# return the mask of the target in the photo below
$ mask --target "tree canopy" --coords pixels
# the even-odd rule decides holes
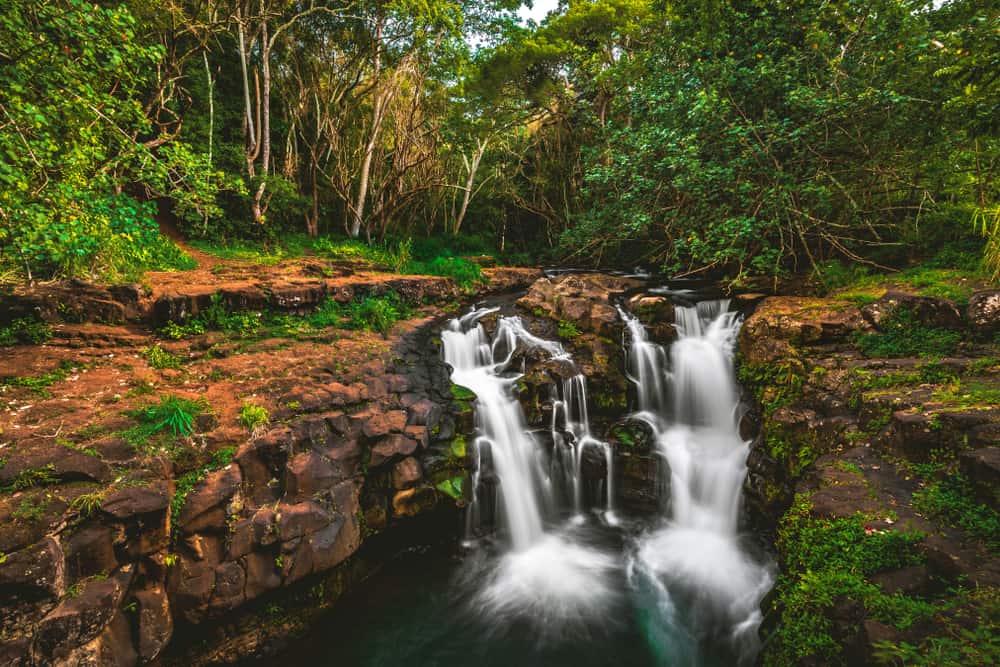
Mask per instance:
[[[949,247],[982,254],[990,271],[1000,270],[1000,120],[1000,7],[987,0],[832,0],[821,3],[804,0],[570,0],[538,24],[517,20],[518,0],[187,0],[104,2],[25,0],[0,7],[0,266],[5,280],[94,275],[130,280],[138,270],[185,266],[184,254],[158,233],[158,223],[174,224],[189,238],[274,240],[290,233],[353,236],[375,243],[414,237],[473,237],[484,250],[581,265],[632,266],[740,280],[808,270],[834,259],[894,268]]]

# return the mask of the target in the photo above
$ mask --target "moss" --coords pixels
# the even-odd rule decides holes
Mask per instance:
[[[459,401],[469,401],[477,399],[475,393],[463,386],[451,383],[450,387],[450,391],[453,398]]]
[[[903,305],[894,309],[880,324],[881,331],[876,333],[858,334],[853,338],[853,343],[861,353],[870,358],[927,357],[940,357],[954,354],[962,340],[962,334],[951,330],[924,324],[912,308]]]
[[[753,393],[765,415],[771,414],[779,408],[791,404],[800,397],[806,380],[803,364],[797,359],[791,358],[778,363],[760,364],[740,364],[738,371],[738,381]]]
[[[51,339],[53,334],[49,325],[32,317],[14,319],[9,325],[0,328],[0,347],[21,344],[41,344]]]
[[[26,469],[17,474],[9,483],[0,489],[1,491],[14,492],[40,486],[47,486],[57,483],[59,479],[55,472],[55,468],[52,464],[48,464],[40,467]]]
[[[830,665],[845,665],[844,651],[832,634],[831,612],[839,600],[846,598],[860,602],[871,617],[900,629],[908,627],[918,620],[932,616],[939,607],[919,599],[899,594],[888,596],[867,579],[877,572],[919,564],[925,558],[916,546],[923,538],[921,533],[873,530],[866,527],[866,517],[860,515],[839,519],[819,519],[811,516],[811,503],[807,495],[799,495],[779,523],[778,544],[784,567],[776,589],[776,605],[780,610],[780,623],[766,644],[762,660],[765,665],[785,666],[813,662]]]

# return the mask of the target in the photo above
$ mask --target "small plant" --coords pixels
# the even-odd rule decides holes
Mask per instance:
[[[384,334],[399,320],[403,319],[409,315],[409,309],[399,296],[394,292],[389,292],[379,297],[366,296],[351,302],[348,306],[348,313],[349,321],[345,323],[351,328],[365,330],[372,330]]]
[[[244,401],[241,407],[239,418],[240,424],[247,428],[252,432],[256,431],[267,424],[270,418],[268,410],[262,406],[257,405]]]
[[[93,515],[100,509],[104,499],[104,493],[101,489],[93,492],[81,495],[75,498],[70,505],[70,509],[82,517],[88,517]]]
[[[983,541],[988,548],[994,551],[1000,550],[1000,514],[988,506],[977,501],[968,480],[960,474],[955,473],[940,481],[933,482],[913,493],[913,505],[916,510],[953,526],[962,528],[972,536]]]
[[[575,338],[580,335],[580,331],[574,323],[564,320],[560,320],[557,327],[557,331],[559,338],[566,340]]]
[[[19,473],[5,486],[3,490],[8,491],[18,491],[38,486],[43,486],[56,484],[59,480],[55,473],[55,467],[51,464],[42,467],[25,469]]]
[[[207,409],[207,405],[203,399],[195,400],[186,399],[173,395],[161,397],[160,402],[129,412],[130,416],[137,418],[141,423],[139,429],[131,434],[133,442],[142,441],[157,433],[168,430],[176,437],[186,437],[192,435],[194,431],[194,420]]]
[[[71,362],[64,360],[56,369],[38,376],[5,378],[0,385],[1,386],[15,386],[24,387],[36,394],[42,397],[50,397],[49,387],[56,382],[66,379],[77,366]]]
[[[33,318],[20,318],[12,321],[8,326],[0,327],[0,346],[12,346],[18,344],[40,344],[46,342],[52,338],[52,329],[47,323],[39,321]]]
[[[45,510],[49,503],[44,500],[40,501],[30,498],[23,498],[18,506],[11,515],[12,519],[28,522],[36,522],[44,516]]]
[[[150,366],[155,369],[179,368],[181,364],[179,358],[164,350],[159,344],[143,349],[143,355]]]
[[[164,565],[167,567],[172,567],[176,565],[178,561],[178,556],[174,553],[167,553],[164,557]]]

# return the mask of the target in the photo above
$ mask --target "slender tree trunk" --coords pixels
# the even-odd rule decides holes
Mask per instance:
[[[251,101],[248,71],[247,49],[244,24],[240,9],[237,7],[237,14],[238,44],[243,85],[247,136],[246,160],[248,177],[253,180],[254,174],[254,163],[256,156],[257,142],[255,130],[253,109]]]
[[[370,135],[366,144],[359,181],[359,188],[353,214],[353,218],[349,231],[350,237],[355,238],[359,236],[364,218],[372,160],[382,120],[382,90],[378,80],[381,72],[381,42],[383,27],[383,22],[381,17],[377,20],[375,34],[375,50],[373,64],[374,89],[373,94],[373,122]]]
[[[471,163],[467,163],[468,171],[468,176],[465,185],[462,202],[461,206],[455,220],[452,233],[456,235],[459,233],[471,199],[476,175],[489,140],[483,140],[477,140],[477,147],[473,154]]]
[[[262,203],[266,187],[266,178],[269,174],[270,162],[270,90],[271,86],[270,69],[270,57],[271,47],[269,43],[267,20],[265,13],[264,0],[261,0],[261,42],[262,70],[261,119],[260,136],[262,177],[254,195],[252,206],[253,221],[258,224],[263,224],[263,210]]]

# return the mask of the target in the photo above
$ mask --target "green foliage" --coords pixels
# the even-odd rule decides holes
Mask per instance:
[[[41,344],[51,339],[52,335],[51,327],[46,323],[29,317],[16,319],[11,322],[8,326],[0,327],[0,347],[21,344]]]
[[[397,293],[391,291],[379,296],[366,296],[356,299],[348,304],[346,313],[348,318],[343,324],[348,328],[375,331],[384,334],[399,320],[404,319],[410,315],[410,308]]]
[[[139,421],[140,425],[127,433],[126,439],[135,445],[140,445],[156,434],[168,432],[175,438],[187,437],[193,434],[195,419],[208,408],[204,399],[192,400],[173,395],[161,396],[160,401],[127,413]]]
[[[925,325],[911,308],[904,305],[896,308],[880,324],[880,332],[868,334],[861,334],[855,337],[854,344],[866,357],[887,358],[918,356],[947,356],[955,353],[962,338],[961,332]]]
[[[169,322],[159,331],[164,337],[176,340],[195,335],[200,335],[210,330],[218,330],[244,337],[255,335],[262,325],[262,313],[249,311],[232,312],[224,305],[222,293],[214,293],[211,297],[210,304],[207,308],[196,315],[180,323]]]
[[[143,355],[147,362],[152,368],[156,369],[179,368],[181,364],[179,358],[164,350],[159,344],[143,349]]]
[[[48,464],[44,466],[36,468],[28,468],[20,472],[9,482],[1,490],[9,492],[19,491],[33,487],[51,485],[57,483],[59,479],[52,464]]]
[[[913,505],[916,510],[945,522],[950,525],[961,528],[977,539],[982,540],[987,547],[994,551],[1000,550],[1000,515],[993,509],[977,501],[968,480],[959,473],[955,473],[942,480],[933,482],[913,493]]]
[[[879,664],[904,665],[915,667],[965,667],[969,665],[987,665],[1000,663],[1000,596],[994,588],[984,588],[965,596],[967,604],[956,619],[943,618],[938,621],[931,632],[922,636],[918,644],[881,642],[876,645],[874,656]]]
[[[65,359],[57,368],[49,372],[36,376],[4,378],[0,383],[0,387],[7,386],[24,387],[41,397],[47,397],[52,396],[48,389],[52,384],[64,380],[77,368],[75,364]]]
[[[456,400],[463,401],[476,400],[476,394],[467,388],[451,382],[450,387],[450,393]]]
[[[766,415],[771,414],[777,409],[793,402],[800,396],[805,380],[800,361],[795,360],[787,360],[781,363],[765,364],[740,364],[737,373],[739,382],[753,392]]]
[[[831,623],[827,614],[841,597],[859,601],[874,618],[902,629],[908,627],[917,620],[931,616],[937,608],[925,602],[899,594],[888,596],[866,578],[883,570],[896,569],[921,562],[922,556],[916,545],[922,538],[921,534],[892,531],[877,531],[866,528],[865,518],[859,515],[848,519],[817,519],[810,516],[811,505],[807,496],[799,495],[779,524],[778,547],[784,557],[784,566],[777,589],[781,615],[780,625],[766,646],[762,661],[767,665],[796,665],[808,659],[832,665],[845,664],[842,649],[831,634]]]
[[[11,518],[26,522],[35,522],[42,518],[48,505],[48,500],[29,497],[23,497],[17,507],[11,514]]]
[[[1000,387],[975,381],[960,381],[954,378],[950,383],[936,391],[933,396],[934,400],[963,407],[986,406],[990,407],[1000,404]]]
[[[464,497],[463,487],[464,481],[464,476],[456,476],[439,481],[435,486],[437,490],[447,495],[456,501],[462,501]]]
[[[94,515],[100,508],[104,500],[104,491],[100,490],[94,492],[83,494],[75,498],[70,505],[71,511],[75,511],[82,517],[88,517]]]
[[[580,335],[580,331],[574,323],[563,320],[559,320],[557,327],[557,333],[560,338],[566,340],[572,339],[577,337]]]
[[[262,406],[256,405],[252,403],[244,401],[240,408],[239,420],[240,424],[250,430],[255,431],[261,427],[265,426],[270,420],[270,415],[267,409]]]

